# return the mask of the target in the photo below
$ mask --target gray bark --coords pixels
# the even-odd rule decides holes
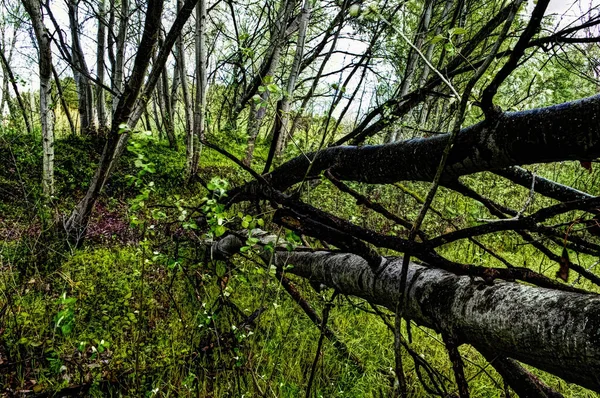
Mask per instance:
[[[186,173],[188,177],[194,172],[193,167],[194,148],[199,145],[193,133],[193,113],[191,96],[188,82],[186,57],[183,39],[183,35],[179,35],[176,44],[177,68],[180,76],[185,118],[186,146]],[[178,0],[177,3],[178,11],[183,7],[183,0]]]
[[[284,95],[281,106],[281,112],[279,116],[281,119],[281,130],[275,151],[276,155],[278,155],[282,153],[285,146],[287,131],[288,133],[289,115],[291,102],[296,84],[297,79],[299,75],[301,63],[303,59],[307,28],[310,16],[310,1],[306,0],[303,5],[299,22],[298,35],[296,46],[296,51]]]
[[[196,173],[199,164],[200,150],[200,146],[199,141],[203,140],[204,135],[206,111],[207,75],[206,27],[207,19],[206,0],[199,0],[196,9],[196,29],[195,33],[196,55],[196,77],[197,81],[194,108],[194,114],[193,133],[197,142],[193,149],[192,165],[191,169],[192,173]]]
[[[442,270],[410,262],[403,312],[407,318],[441,333],[456,336],[461,343],[468,343],[486,352],[501,356],[512,358],[593,390],[600,391],[600,380],[597,376],[600,371],[600,299],[599,295],[564,292],[507,282],[497,282],[490,286],[466,276],[458,276]],[[293,265],[289,272],[336,289],[342,294],[353,295],[395,311],[400,295],[399,290],[403,258],[391,257],[384,260],[384,269],[376,276],[365,260],[356,255],[325,252],[296,252],[276,251],[271,260],[276,266]],[[237,253],[244,243],[234,236],[229,236],[212,245],[213,252],[228,256]],[[264,241],[276,239],[270,235]]]
[[[88,134],[95,131],[95,124],[92,85],[86,75],[80,71],[88,72],[87,64],[83,52],[80,41],[80,37],[78,16],[79,0],[69,0],[68,5],[68,12],[70,24],[71,40],[71,61],[73,65],[73,73],[76,85],[78,96],[78,101],[80,129],[81,134]]]
[[[100,83],[104,83],[105,69],[104,65],[106,36],[106,23],[104,19],[106,12],[105,0],[100,0],[98,3],[98,21],[97,44],[97,55],[96,62],[97,78]],[[105,104],[105,99],[104,90],[99,84],[96,88],[96,109],[98,117],[99,130],[103,130],[106,128],[108,121]]]
[[[442,178],[442,183],[451,182],[460,176],[483,171],[498,170],[509,166],[570,160],[588,161],[600,157],[600,94],[584,99],[548,107],[519,112],[500,114],[496,119],[479,123],[461,130],[457,135]],[[274,187],[281,190],[286,189],[305,178],[317,178],[322,171],[329,169],[338,179],[377,184],[391,183],[405,180],[432,181],[448,139],[449,134],[442,134],[427,138],[414,139],[390,144],[358,147],[348,146],[332,147],[307,155],[312,161],[309,171],[309,160],[302,155],[287,162],[266,176]],[[258,183],[252,183],[231,192],[232,195],[243,193],[235,200],[244,200],[244,193],[252,193],[258,187]]]
[[[269,64],[265,75],[263,79],[263,84],[265,79],[272,79],[279,65],[283,44],[283,40],[286,36],[286,27],[295,3],[293,0],[289,0],[286,2],[282,2],[273,28],[270,33],[271,35],[271,41],[269,45]],[[267,105],[270,95],[270,91],[265,89],[260,95],[261,99],[259,104],[255,103],[251,104],[247,130],[248,142],[244,163],[249,166],[251,163],[255,146],[255,141],[261,128],[262,122],[266,114]],[[276,117],[280,117],[276,113]]]
[[[39,0],[23,0],[23,4],[30,17],[39,49],[39,67],[40,89],[40,115],[42,131],[43,163],[42,183],[43,191],[46,195],[54,195],[54,116],[50,106],[51,102],[52,57],[51,50],[51,43],[49,33],[44,25],[41,10],[41,4]]]
[[[161,78],[157,85],[157,90],[158,102],[160,105],[160,114],[162,121],[160,124],[166,135],[169,142],[170,147],[176,150],[178,149],[177,143],[174,131],[174,125],[172,117],[172,110],[167,68],[163,66],[163,70],[161,74]],[[162,29],[159,38],[159,46],[163,46],[163,36]],[[159,115],[155,112],[157,120],[159,120]]]
[[[414,44],[415,47],[420,50],[424,43],[431,19],[434,0],[428,0],[425,4],[419,27],[415,35]],[[418,53],[411,48],[409,52],[408,59],[401,85],[399,97],[401,98],[405,96],[408,92],[414,76],[416,68],[418,64],[419,57]],[[396,141],[398,137],[398,130],[394,129],[388,135],[386,142],[392,143]]]
[[[3,77],[3,86],[2,103],[0,106],[0,112],[2,112],[4,108],[4,104],[7,102],[12,119],[18,118],[9,94],[9,81],[12,86],[18,106],[25,123],[28,134],[32,134],[32,127],[24,104],[18,88],[17,82],[10,66],[14,47],[16,43],[16,35],[14,35],[10,46],[8,57],[6,56],[4,46],[0,46],[0,60],[2,65]]]
[[[113,72],[111,82],[111,88],[114,92],[121,93],[123,89],[124,75],[125,43],[129,17],[129,0],[121,0],[121,4],[118,33],[116,40],[116,48],[115,61],[113,67]],[[116,110],[118,105],[118,100],[114,98],[112,100],[112,108],[113,114]],[[115,5],[113,1],[111,8],[114,16],[114,9]]]
[[[143,114],[148,100],[155,88],[172,48],[184,25],[193,11],[197,0],[186,0],[178,14],[160,50],[154,67],[146,79],[146,72],[157,37],[154,33],[158,31],[162,14],[163,0],[149,0],[142,38],[136,56],[133,69],[123,93],[119,100],[99,165],[90,183],[88,190],[82,200],[78,203],[65,223],[65,230],[69,239],[78,244],[82,242],[92,210],[104,185],[109,177],[127,142],[128,133],[121,130],[121,124],[127,124],[132,130]]]

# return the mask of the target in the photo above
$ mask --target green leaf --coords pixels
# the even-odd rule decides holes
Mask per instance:
[[[440,34],[440,35],[435,36],[431,41],[431,44],[435,44],[446,39],[445,36],[444,36]]]
[[[214,235],[218,237],[223,235],[226,231],[226,230],[225,226],[221,225],[217,225],[214,230]]]
[[[468,33],[468,30],[464,28],[460,27],[456,27],[449,30],[449,31],[450,36],[457,35],[462,35]]]

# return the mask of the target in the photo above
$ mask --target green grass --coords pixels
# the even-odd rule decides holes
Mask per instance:
[[[155,163],[156,172],[142,175],[143,185],[156,184],[146,204],[134,212],[131,207],[138,192],[127,185],[127,175],[136,175],[135,157],[127,153],[101,200],[103,208],[126,225],[134,213],[141,221],[139,227],[129,229],[129,239],[93,240],[79,250],[46,240],[55,214],[67,212],[82,192],[72,192],[72,183],[89,180],[94,165],[81,166],[80,157],[97,147],[93,142],[72,138],[57,142],[57,176],[60,198],[51,209],[41,205],[38,190],[36,141],[21,135],[11,140],[10,148],[21,153],[13,168],[23,171],[20,179],[31,196],[17,200],[0,200],[4,225],[21,232],[15,237],[0,237],[0,309],[6,308],[0,320],[0,358],[11,367],[0,367],[0,383],[14,391],[53,392],[71,386],[85,385],[90,396],[216,396],[262,396],[295,397],[305,395],[320,333],[270,273],[251,257],[238,256],[231,264],[212,260],[195,242],[203,237],[202,231],[182,230],[177,203],[193,209],[208,192],[198,185],[183,188],[183,159],[160,142],[148,141],[145,155]],[[328,324],[361,362],[364,373],[325,340],[317,363],[313,391],[316,397],[382,397],[391,395],[394,360],[392,332],[364,301],[354,298],[336,297]],[[386,233],[405,234],[403,230],[354,202],[352,198],[335,190],[326,181],[301,194],[308,201],[318,201],[319,207],[354,223]],[[553,278],[558,267],[525,244],[513,232],[480,237],[481,242],[517,266],[525,264]],[[405,189],[349,184],[409,220],[415,219],[419,206],[408,190],[423,198],[429,184],[405,183]],[[504,397],[502,379],[471,346],[461,346],[472,397]],[[479,203],[442,188],[432,207],[459,228],[475,225],[492,215]],[[413,324],[411,347],[441,373],[449,393],[454,391],[452,367],[439,335]],[[520,209],[530,193],[488,173],[463,178],[466,184],[508,206]],[[596,171],[590,174],[575,162],[557,166],[538,166],[538,173],[596,194]],[[204,150],[201,177],[207,181],[216,174],[237,186],[249,177],[220,155]],[[461,241],[441,247],[439,252],[451,259],[475,264],[501,266],[499,262],[469,241]],[[596,396],[588,391],[537,371],[544,381],[567,397]],[[321,313],[332,292],[316,293],[305,280],[292,278],[306,299]],[[416,375],[412,359],[406,354],[404,360],[411,396],[428,395]],[[424,230],[431,235],[450,231],[455,227],[432,212],[426,219]],[[231,229],[239,228],[236,212],[251,213],[255,209],[240,205],[226,213]],[[22,184],[5,170],[0,172],[0,184]],[[250,325],[239,327],[248,316],[264,307],[264,312]],[[553,201],[536,197],[529,213]],[[581,254],[576,260],[586,268],[596,260]],[[572,214],[559,217],[555,221],[568,221]],[[4,155],[10,146],[0,143]],[[94,220],[107,218],[101,211]],[[165,216],[157,217],[156,209],[162,210]],[[266,148],[258,146],[259,157]]]

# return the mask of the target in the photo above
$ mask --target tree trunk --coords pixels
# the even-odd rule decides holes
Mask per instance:
[[[207,84],[208,83],[206,71],[207,56],[206,45],[206,25],[207,21],[206,8],[206,0],[199,0],[196,9],[196,27],[195,34],[196,56],[196,77],[197,81],[194,108],[194,114],[193,133],[197,140],[198,145],[194,145],[191,170],[191,174],[195,174],[198,170],[200,153],[200,143],[204,138]]]
[[[26,109],[21,96],[19,92],[17,82],[10,66],[10,54],[7,60],[3,47],[0,47],[0,60],[2,61],[3,77],[3,87],[4,85],[2,105],[0,108],[0,112],[3,108],[4,101],[8,102],[9,109],[12,118],[16,118],[15,111],[9,96],[9,81],[13,88],[19,109],[23,118],[28,134],[32,134],[32,129]]]
[[[73,72],[78,94],[78,103],[80,118],[80,131],[82,135],[90,134],[95,132],[94,110],[92,86],[89,80],[84,73],[88,73],[88,69],[80,42],[80,37],[78,15],[79,0],[69,0],[68,5],[68,12],[70,24],[71,40],[71,61],[73,65]]]
[[[146,73],[156,41],[162,13],[163,0],[149,0],[143,34],[134,63],[133,69],[123,93],[119,100],[99,165],[96,171],[84,198],[79,202],[65,223],[65,228],[68,238],[78,245],[82,242],[92,210],[105,183],[126,145],[128,133],[120,127],[126,123],[130,129],[134,128],[144,112],[147,102],[155,88],[173,46],[183,27],[193,10],[197,0],[186,0],[174,22],[157,57],[157,61],[146,80]]]
[[[296,51],[288,80],[287,85],[281,105],[280,113],[278,115],[280,118],[279,132],[274,155],[279,156],[283,151],[287,140],[286,136],[288,132],[289,116],[291,102],[295,88],[297,79],[299,75],[301,63],[304,55],[304,51],[307,27],[310,17],[310,0],[305,0],[299,21],[298,36],[296,44]]]
[[[400,89],[399,97],[402,98],[409,92],[410,87],[417,65],[418,65],[419,55],[414,49],[410,48],[407,62]],[[417,49],[421,49],[425,40],[431,19],[434,0],[428,0],[425,4],[419,27],[415,35],[414,45]],[[386,142],[391,143],[396,141],[398,137],[398,130],[394,129],[387,134]]]
[[[193,130],[193,117],[192,102],[188,82],[186,57],[183,39],[183,35],[179,35],[176,42],[177,68],[180,77],[183,100],[185,117],[186,149],[186,174],[188,178],[194,173],[193,164],[194,148],[198,146],[199,144]],[[178,0],[177,3],[178,13],[183,6],[183,0]]]
[[[72,135],[76,135],[76,131],[74,122],[73,122],[69,107],[65,100],[60,79],[58,75],[54,66],[53,65],[52,70],[54,79],[63,110],[67,119],[70,129]]]
[[[174,125],[173,125],[171,101],[168,74],[166,67],[163,67],[160,83],[157,85],[158,93],[158,100],[161,106],[162,126],[169,142],[169,147],[177,151],[178,147],[174,132]],[[163,39],[162,28],[159,37],[159,46],[162,46],[164,41]]]
[[[467,343],[487,352],[515,359],[596,391],[600,391],[600,381],[597,376],[600,371],[600,297],[596,295],[564,292],[507,282],[496,282],[491,286],[467,276],[458,276],[445,271],[410,262],[403,311],[405,317],[440,333],[456,336],[461,343]],[[342,294],[353,295],[395,311],[400,295],[400,283],[403,258],[385,258],[385,270],[376,276],[364,259],[356,255],[325,252],[298,252],[276,251],[271,262],[278,267],[293,264],[289,272],[335,289]],[[244,243],[232,235],[214,244],[212,249],[225,255],[234,255]]]
[[[111,82],[111,88],[114,92],[121,93],[123,89],[124,77],[125,42],[127,32],[129,17],[129,0],[121,0],[121,3],[118,33],[116,39],[116,51],[113,68],[113,72]],[[116,100],[113,95],[112,102],[112,109],[113,115],[117,108],[119,100]],[[114,16],[115,5],[115,0],[113,0],[111,7],[112,16]],[[108,35],[109,39],[113,35]]]
[[[51,92],[52,62],[51,43],[48,31],[44,25],[41,10],[41,4],[39,0],[23,0],[24,6],[30,17],[38,45],[39,51],[40,102],[40,115],[42,131],[43,159],[42,188],[45,194],[50,196],[54,194],[54,126],[53,113],[51,109]]]
[[[585,99],[548,107],[519,112],[501,114],[491,122],[485,121],[463,129],[458,133],[444,171],[442,182],[451,182],[460,176],[477,172],[501,169],[509,166],[570,160],[588,161],[600,157],[600,94]],[[356,147],[350,146],[331,147],[318,152],[300,156],[285,163],[267,176],[271,184],[279,190],[284,190],[306,178],[318,178],[321,172],[328,169],[339,179],[376,184],[391,183],[405,180],[432,181],[448,139],[449,134],[439,134],[428,138],[411,140],[392,144]],[[246,190],[248,194],[258,187],[258,183],[252,183],[231,192],[231,197]],[[235,200],[243,200],[244,194]]]
[[[157,38],[156,32],[160,29],[160,22],[164,0],[149,0],[142,38],[134,63],[133,71],[117,104],[113,117],[112,125],[106,141],[99,165],[90,183],[88,190],[82,200],[78,203],[65,223],[65,231],[69,240],[77,244],[83,241],[88,222],[97,199],[119,155],[118,149],[120,141],[127,132],[122,130],[122,126],[130,119],[140,92]],[[147,102],[149,97],[145,96],[141,101]]]
[[[97,44],[97,57],[96,61],[97,65],[97,78],[100,83],[104,83],[105,69],[104,65],[106,36],[106,23],[104,19],[106,13],[105,0],[100,0],[98,3],[98,21]],[[104,89],[99,85],[96,86],[96,109],[98,117],[98,123],[99,131],[105,131],[108,121],[105,103]]]

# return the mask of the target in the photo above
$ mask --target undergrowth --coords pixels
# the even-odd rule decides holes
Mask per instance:
[[[215,198],[231,186],[241,184],[250,177],[215,152],[203,150],[200,182],[184,183],[184,159],[161,142],[134,134],[130,150],[125,154],[93,214],[85,246],[76,249],[56,240],[62,217],[84,193],[102,151],[98,140],[73,137],[57,141],[56,162],[57,193],[55,200],[45,201],[39,192],[40,166],[38,139],[9,132],[0,138],[0,157],[7,160],[8,167],[0,168],[0,380],[3,394],[83,393],[92,396],[264,396],[295,397],[304,395],[317,356],[313,393],[321,397],[389,397],[393,387],[393,318],[389,312],[372,308],[364,301],[350,297],[333,296],[332,290],[315,291],[306,281],[287,275],[320,316],[330,304],[329,326],[358,361],[344,356],[327,339],[317,353],[320,331],[283,289],[273,270],[258,260],[249,236],[248,249],[231,261],[217,259],[200,243],[233,230],[257,226],[279,232],[277,227],[269,224],[268,213],[256,215],[249,207],[220,208]],[[387,234],[406,235],[406,231],[361,206],[323,180],[309,185],[302,194],[305,200],[318,200],[320,207],[352,222]],[[493,218],[482,204],[442,188],[426,220],[424,231],[432,235],[478,224],[480,219]],[[375,187],[349,183],[353,187],[409,220],[414,220],[429,185],[410,182],[399,186]],[[516,265],[526,265],[553,277],[559,265],[542,258],[511,232],[481,237],[480,242]],[[473,347],[462,346],[465,369],[473,397],[504,397],[502,380]],[[440,337],[430,330],[413,324],[411,347],[439,371],[449,393],[454,393],[452,368]],[[512,208],[521,208],[530,191],[510,185],[500,178],[487,173],[462,179],[464,183]],[[538,173],[554,179],[573,182],[576,187],[596,195],[599,188],[592,183],[597,175],[571,162],[560,167],[539,167]],[[479,265],[502,265],[473,242],[461,241],[439,249],[448,258]],[[595,396],[586,390],[537,371],[546,383],[566,396]],[[413,397],[428,395],[406,355],[409,391]],[[552,202],[536,196],[528,213]],[[576,261],[588,268],[595,259],[581,255]],[[295,236],[288,234],[289,244],[297,244]]]

